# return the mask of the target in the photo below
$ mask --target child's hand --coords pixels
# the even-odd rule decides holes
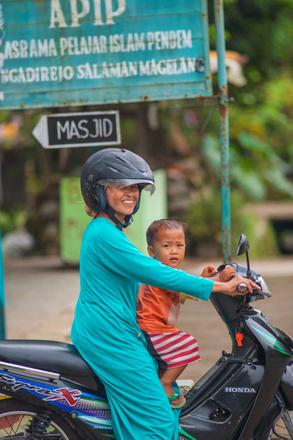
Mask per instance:
[[[202,277],[208,278],[209,277],[217,271],[215,266],[211,265],[207,265],[209,266],[204,267],[200,275]]]
[[[222,282],[226,282],[228,281],[235,276],[236,272],[234,267],[230,265],[228,265],[220,272],[219,273],[219,280]]]

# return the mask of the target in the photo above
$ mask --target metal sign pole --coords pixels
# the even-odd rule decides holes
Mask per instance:
[[[223,0],[214,0],[214,4],[216,31],[216,39],[218,70],[218,82],[220,99],[219,103],[220,121],[220,136],[221,158],[221,196],[222,206],[221,211],[223,256],[225,264],[231,260],[231,224],[230,201],[230,165],[229,142],[229,124],[228,101],[228,93],[227,78],[225,62],[225,44],[224,23]]]
[[[4,339],[5,337],[5,300],[4,281],[4,269],[2,251],[2,241],[1,232],[0,234],[0,339]]]

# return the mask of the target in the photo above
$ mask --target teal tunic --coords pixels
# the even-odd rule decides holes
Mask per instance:
[[[213,281],[191,275],[169,267],[156,260],[142,254],[112,222],[105,218],[101,217],[91,221],[84,234],[81,250],[80,267],[80,292],[71,333],[72,341],[81,354],[104,384],[111,410],[114,431],[117,440],[176,440],[178,436],[178,413],[172,411],[164,390],[161,385],[154,362],[147,350],[146,343],[136,320],[136,304],[139,282],[188,294],[205,300],[209,298],[213,285]]]

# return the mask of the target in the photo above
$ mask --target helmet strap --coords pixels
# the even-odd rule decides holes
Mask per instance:
[[[107,199],[105,190],[103,186],[99,184],[98,184],[96,188],[96,198],[95,196],[96,201],[98,204],[98,210],[99,212],[104,210],[106,208],[107,204]]]
[[[108,204],[104,210],[109,217],[116,225],[119,230],[122,230],[128,226],[133,222],[133,217],[130,215],[125,216],[124,220],[126,220],[123,223],[115,216],[115,212]]]

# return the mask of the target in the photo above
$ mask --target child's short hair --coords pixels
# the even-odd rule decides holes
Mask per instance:
[[[178,221],[174,219],[159,219],[161,220],[156,220],[152,222],[148,228],[146,233],[146,237],[147,245],[149,246],[153,243],[156,238],[159,229],[163,228],[171,230],[172,229],[182,229],[185,234],[186,226],[186,224],[182,222]]]

